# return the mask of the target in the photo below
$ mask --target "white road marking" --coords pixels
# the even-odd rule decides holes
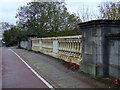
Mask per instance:
[[[33,69],[31,69],[33,68],[24,61],[26,60],[24,60],[16,53],[12,50],[11,49],[7,49],[13,52],[25,65],[34,73],[37,77],[45,83],[48,87],[53,89],[53,86],[52,86],[43,78]]]

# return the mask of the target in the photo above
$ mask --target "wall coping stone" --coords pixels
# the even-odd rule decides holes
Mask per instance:
[[[93,20],[81,23],[80,23],[77,25],[81,28],[86,28],[86,25],[88,27],[89,26],[93,27],[93,25],[109,25],[107,26],[116,25],[120,25],[120,20],[110,20],[104,19],[106,20]]]

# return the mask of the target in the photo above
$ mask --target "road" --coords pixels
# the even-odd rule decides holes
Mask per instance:
[[[31,71],[30,68],[27,67],[24,62],[22,62],[20,58],[13,52],[10,49],[6,48],[2,48],[2,88],[50,88]]]
[[[2,48],[0,46],[0,90],[2,89]]]

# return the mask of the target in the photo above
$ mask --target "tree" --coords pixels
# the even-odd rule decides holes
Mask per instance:
[[[2,31],[8,30],[9,29],[13,27],[15,25],[11,24],[7,23],[9,22],[0,22],[0,24]]]
[[[80,10],[81,16],[81,18],[83,22],[91,20],[90,19],[90,15],[88,6],[87,8],[83,5],[82,9]]]
[[[89,21],[92,20],[97,19],[98,15],[99,14],[97,14],[91,10],[90,9],[87,5],[86,7],[83,3],[83,5],[80,9],[79,12],[77,12],[78,15],[82,21],[83,22]]]
[[[6,44],[6,46],[10,46],[17,45],[17,36],[20,32],[20,30],[16,29],[18,28],[12,27],[11,29],[4,31],[3,36],[3,40]]]
[[[18,10],[18,15],[17,13],[16,18],[18,18],[18,21],[17,21],[19,28],[22,28],[20,29],[26,31],[31,34],[33,34],[31,33],[37,34],[38,37],[54,36],[58,36],[58,35],[61,31],[65,30],[69,32],[69,30],[73,29],[75,25],[81,21],[75,14],[70,15],[67,11],[67,8],[65,7],[65,3],[61,2],[31,2],[27,4],[27,6],[20,7]]]
[[[103,2],[105,3],[101,3],[99,6],[100,13],[100,17],[98,18],[107,19],[116,20],[120,20],[120,3],[118,2]]]

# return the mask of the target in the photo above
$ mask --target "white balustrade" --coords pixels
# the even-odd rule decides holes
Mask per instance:
[[[35,39],[32,39],[32,49],[36,51],[39,51],[39,40],[37,38],[33,38]]]
[[[38,51],[43,53],[46,54],[50,55],[57,58],[62,59],[68,62],[75,63],[79,65],[80,62],[82,58],[81,52],[82,46],[82,40],[81,35],[77,35],[79,36],[72,36],[58,37],[42,38],[36,38],[32,39],[32,50],[34,51]]]
[[[42,43],[42,50],[46,52],[51,53],[53,52],[53,40],[50,38],[43,38],[41,39],[40,39]]]

